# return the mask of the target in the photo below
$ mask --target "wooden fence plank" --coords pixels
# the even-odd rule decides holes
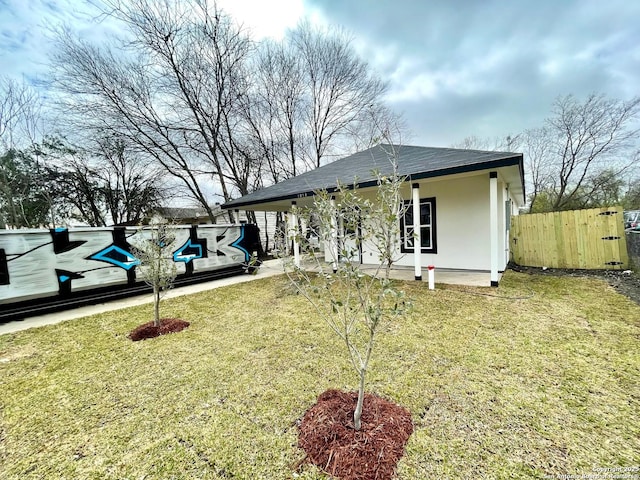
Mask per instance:
[[[510,238],[512,260],[521,265],[540,267],[590,269],[621,269],[629,268],[621,206],[595,209],[520,215],[512,217],[511,240]]]
[[[624,228],[623,211],[622,207],[616,207],[617,211],[615,221],[616,229],[614,235],[620,237],[617,241],[617,251],[618,259],[622,264],[620,268],[626,269],[630,268],[631,264],[628,251],[627,244],[627,237]]]

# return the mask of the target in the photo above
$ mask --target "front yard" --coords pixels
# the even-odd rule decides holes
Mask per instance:
[[[294,293],[283,277],[273,277],[165,301],[162,316],[186,319],[192,326],[179,333],[135,343],[125,337],[132,328],[152,318],[151,304],[0,337],[0,479],[326,479],[314,466],[295,467],[304,455],[297,447],[297,421],[327,388],[356,389],[356,381],[336,337],[313,314],[305,300]],[[498,289],[443,287],[431,292],[424,283],[406,282],[406,293],[415,301],[412,313],[381,331],[372,362],[368,389],[410,409],[415,427],[398,470],[398,479],[455,478],[556,478],[560,475],[596,474],[604,469],[627,468],[626,473],[640,474],[640,308],[598,279],[540,276],[508,272]]]

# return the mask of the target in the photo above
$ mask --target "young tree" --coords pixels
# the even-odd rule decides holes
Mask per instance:
[[[165,291],[171,288],[177,274],[177,270],[173,257],[173,253],[177,247],[176,242],[176,229],[163,218],[155,215],[151,221],[148,228],[143,228],[132,243],[134,253],[140,262],[135,271],[147,284],[153,288],[154,306],[154,326],[160,327],[160,303],[162,295]]]
[[[302,223],[313,226],[313,233],[325,247],[329,260],[328,264],[303,235],[295,234],[306,252],[301,267],[296,267],[290,257],[285,263],[285,271],[299,292],[311,303],[318,314],[338,336],[346,348],[350,362],[357,374],[359,380],[357,404],[353,416],[355,429],[360,430],[367,373],[377,333],[382,325],[403,314],[409,305],[397,283],[391,280],[390,273],[399,236],[399,220],[404,208],[400,190],[403,180],[398,176],[394,166],[391,174],[385,175],[376,172],[378,186],[372,198],[355,189],[341,185],[334,196],[326,192],[317,192],[313,205],[310,209],[293,211],[302,217]],[[377,267],[372,275],[363,273],[355,254],[364,241],[378,251]],[[340,246],[334,246],[338,236],[336,231],[338,227],[344,233],[340,235]]]

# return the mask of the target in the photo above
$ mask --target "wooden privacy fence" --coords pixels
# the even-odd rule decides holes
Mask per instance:
[[[628,269],[629,265],[624,228],[622,207],[604,207],[593,209],[519,215],[511,218],[510,241],[511,260],[520,265],[538,267],[584,269]]]

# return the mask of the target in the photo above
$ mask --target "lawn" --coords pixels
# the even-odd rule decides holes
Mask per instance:
[[[0,337],[0,479],[326,479],[314,466],[294,467],[305,456],[297,447],[297,421],[327,388],[356,389],[356,380],[335,337],[282,277],[273,277],[165,301],[162,314],[189,320],[192,326],[179,333],[135,343],[125,337],[132,328],[152,318],[152,305],[116,311]],[[508,271],[498,289],[444,287],[430,292],[424,283],[407,282],[403,285],[415,304],[411,313],[383,330],[372,359],[368,390],[409,408],[416,425],[398,469],[398,479],[455,478],[559,478],[560,474],[579,475],[619,468],[640,476],[640,308],[598,279],[525,275]]]

